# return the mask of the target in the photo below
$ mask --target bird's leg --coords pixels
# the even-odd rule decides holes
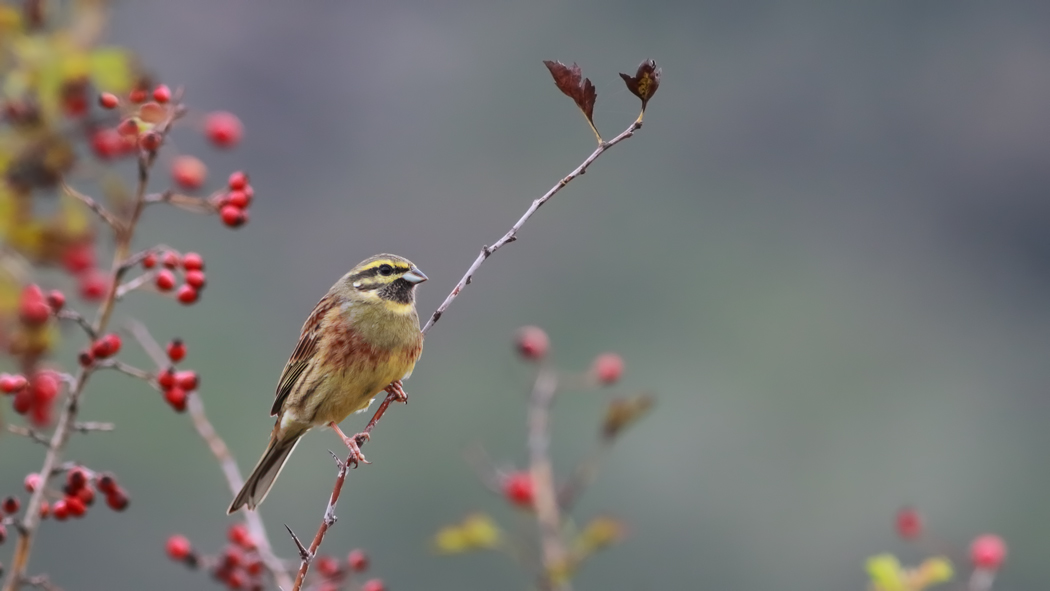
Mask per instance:
[[[407,404],[408,398],[406,393],[403,388],[401,380],[397,380],[389,384],[385,389],[386,392],[394,397],[396,401]]]
[[[343,441],[350,451],[348,462],[354,463],[355,468],[359,463],[369,464],[360,449],[358,441],[360,439],[362,443],[370,439],[370,435],[366,432],[359,433],[351,437],[346,436],[334,421],[329,423],[329,425]]]

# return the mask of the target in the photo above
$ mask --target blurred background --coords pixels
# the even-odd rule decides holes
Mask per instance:
[[[497,460],[524,466],[525,403],[532,372],[511,349],[514,329],[532,323],[548,329],[559,366],[584,370],[598,352],[619,351],[628,365],[617,393],[652,390],[660,399],[651,416],[627,433],[575,513],[581,519],[608,512],[627,520],[631,537],[585,565],[577,589],[863,589],[865,557],[888,550],[914,562],[921,557],[894,537],[891,516],[902,503],[918,505],[934,531],[961,549],[985,530],[1005,536],[1011,553],[997,588],[1036,588],[1046,582],[1049,552],[1050,340],[1050,5],[1039,2],[886,2],[868,6],[763,2],[371,2],[255,5],[186,0],[117,4],[110,39],[135,49],[161,82],[185,86],[191,107],[235,111],[246,125],[242,148],[217,154],[191,129],[176,135],[178,150],[204,157],[216,181],[235,168],[248,169],[257,193],[250,224],[233,234],[214,220],[158,207],[149,211],[139,246],[161,242],[205,254],[210,285],[200,304],[187,308],[142,293],[117,311],[147,320],[159,340],[183,336],[211,418],[247,472],[266,444],[273,387],[313,304],[343,272],[372,253],[393,252],[410,258],[432,278],[419,289],[419,311],[426,316],[442,301],[481,248],[503,234],[531,202],[593,151],[593,137],[571,101],[558,92],[541,60],[577,61],[597,87],[596,125],[609,138],[633,121],[639,104],[616,75],[651,57],[663,68],[663,81],[638,135],[612,150],[536,215],[513,244],[492,258],[433,331],[408,388],[412,404],[392,409],[365,451],[373,464],[352,473],[325,549],[338,554],[362,545],[391,589],[526,589],[532,581],[498,555],[436,556],[428,544],[434,532],[477,508],[512,526],[519,518],[477,482],[462,452],[479,443]],[[209,552],[223,543],[229,494],[217,466],[185,416],[172,413],[155,392],[124,376],[99,374],[87,393],[82,419],[116,421],[117,432],[79,437],[69,458],[117,473],[133,498],[128,513],[92,512],[85,520],[44,525],[31,566],[69,589],[204,588],[212,583],[165,559],[163,540],[178,531]],[[276,547],[289,558],[295,553],[280,524],[312,536],[333,483],[335,437],[323,431],[305,438],[262,509]],[[566,393],[555,409],[555,465],[565,471],[594,439],[607,393]],[[14,492],[42,459],[42,448],[9,436],[0,438],[0,493]],[[64,360],[82,345],[72,331]]]

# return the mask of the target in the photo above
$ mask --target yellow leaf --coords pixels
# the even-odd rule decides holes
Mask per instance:
[[[134,81],[133,69],[130,55],[123,49],[112,47],[105,47],[96,50],[90,54],[89,60],[90,66],[90,76],[95,86],[101,90],[118,94],[130,91]]]
[[[887,553],[869,558],[867,562],[867,569],[873,588],[879,591],[908,591],[899,560],[894,556]]]
[[[467,517],[462,524],[462,530],[465,538],[474,548],[494,548],[499,544],[500,538],[500,532],[499,528],[493,519],[485,514],[475,513]]]
[[[456,526],[448,526],[440,530],[436,535],[434,539],[434,546],[439,552],[451,554],[464,552],[471,549],[469,544],[461,529]]]

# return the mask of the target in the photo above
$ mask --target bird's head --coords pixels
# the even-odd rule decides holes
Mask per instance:
[[[411,261],[395,255],[380,254],[369,258],[355,266],[341,281],[344,288],[351,290],[361,298],[382,300],[390,303],[411,306],[414,300],[414,290],[416,285],[427,280],[427,276],[420,271]]]

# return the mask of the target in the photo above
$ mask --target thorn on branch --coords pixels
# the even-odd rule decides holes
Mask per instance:
[[[328,451],[335,461],[340,471],[340,472],[345,471],[346,465],[340,457],[331,450]],[[359,446],[361,443],[359,441]]]
[[[313,556],[302,543],[287,524],[283,524],[286,529],[293,540],[298,550],[300,558],[304,563],[309,564],[312,560]]]

